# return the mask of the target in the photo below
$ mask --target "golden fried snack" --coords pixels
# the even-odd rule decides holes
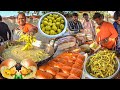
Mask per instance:
[[[115,53],[111,52],[113,51],[107,50],[102,50],[98,52],[94,55],[90,57],[90,61],[88,62],[86,67],[88,68],[86,68],[87,70],[90,74],[91,75],[97,78],[104,78],[110,76],[114,73],[117,68],[118,64],[117,66],[117,62],[115,57]],[[88,69],[89,67],[89,71]]]

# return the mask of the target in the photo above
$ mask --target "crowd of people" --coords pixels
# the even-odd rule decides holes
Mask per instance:
[[[88,14],[86,13],[83,14],[83,18],[84,18],[83,22],[80,22],[78,19],[78,14],[76,13],[74,13],[72,17],[73,17],[72,20],[73,21],[70,21],[68,25],[69,31],[70,32],[75,33],[73,34],[80,33],[85,33],[87,36],[87,34],[91,34],[93,38],[94,41],[95,39],[97,43],[101,44],[101,46],[108,49],[113,49],[111,50],[115,49],[119,54],[120,52],[120,11],[116,11],[114,14],[114,18],[115,22],[113,24],[109,22],[105,21],[104,20],[104,15],[99,13],[95,13],[93,16],[93,18],[94,19],[90,20]],[[95,21],[98,25],[95,29],[95,25],[93,21]]]
[[[86,13],[83,14],[83,16],[84,20],[82,22],[78,20],[78,15],[77,13],[73,13],[72,18],[72,20],[68,22],[68,32],[71,36],[73,34],[84,33],[86,35],[91,35],[93,40],[96,40],[96,42],[101,44],[104,47],[110,49],[116,49],[119,54],[120,52],[120,11],[116,11],[114,14],[114,18],[115,22],[113,24],[109,22],[105,21],[104,20],[104,15],[99,13],[95,13],[92,20],[90,19],[88,14]],[[22,33],[26,34],[25,33],[34,35],[34,34],[38,32],[38,28],[35,26],[29,23],[26,23],[26,18],[25,14],[21,12],[21,13],[18,14],[17,19],[18,27],[11,31],[13,32],[10,32],[10,30],[8,26],[8,25],[3,22],[2,23],[2,18],[0,15],[0,38],[1,42],[9,40],[15,40],[19,39],[21,33]],[[94,20],[98,25],[96,28],[95,25]]]

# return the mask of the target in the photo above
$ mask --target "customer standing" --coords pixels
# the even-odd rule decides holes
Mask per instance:
[[[82,25],[83,25],[84,33],[87,35],[91,36],[92,40],[94,40],[96,34],[95,31],[95,25],[93,21],[89,19],[89,17],[87,13],[84,13],[83,16],[84,19]]]
[[[120,55],[120,11],[116,11],[114,14],[114,18],[115,22],[113,24],[115,28],[118,33],[117,43],[116,48],[117,51]]]
[[[72,20],[68,22],[68,27],[70,35],[71,34],[75,34],[79,33],[83,31],[83,29],[82,25],[80,21],[78,21],[78,14],[77,13],[73,13],[72,18]]]
[[[4,42],[2,41],[4,40],[4,41],[11,40],[11,32],[7,24],[3,22],[2,21],[2,17],[0,15],[0,37],[3,38],[3,40],[1,39],[0,42]]]

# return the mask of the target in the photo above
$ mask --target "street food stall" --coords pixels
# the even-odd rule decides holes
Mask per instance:
[[[79,33],[75,35],[68,35],[64,36],[65,33],[67,29],[67,21],[65,17],[61,14],[56,12],[49,12],[51,13],[47,13],[41,17],[38,23],[39,33],[40,33],[44,36],[51,39],[49,43],[42,43],[44,42],[38,40],[33,36],[25,35],[21,35],[20,39],[16,41],[7,42],[3,43],[4,44],[0,46],[0,62],[1,60],[0,69],[0,74],[1,79],[107,79],[118,78],[117,76],[119,73],[119,68],[120,64],[119,61],[119,57],[116,53],[115,50],[110,50],[103,48],[93,40],[92,40],[90,36],[88,36],[83,33]]]

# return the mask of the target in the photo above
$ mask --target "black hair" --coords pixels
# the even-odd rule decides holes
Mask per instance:
[[[120,11],[115,11],[113,18],[116,20],[120,17]]]
[[[73,13],[72,16],[74,16],[78,17],[78,14],[77,13]]]
[[[93,15],[93,19],[100,18],[102,17],[102,14],[98,13],[96,13]]]
[[[104,20],[104,14],[101,14],[101,15]]]
[[[89,16],[88,15],[87,13],[83,13],[83,17],[85,16]]]
[[[25,18],[26,16],[24,12],[19,12],[18,16],[17,14],[17,19],[19,15],[23,15]]]
[[[2,21],[2,16],[0,14],[0,21]]]

